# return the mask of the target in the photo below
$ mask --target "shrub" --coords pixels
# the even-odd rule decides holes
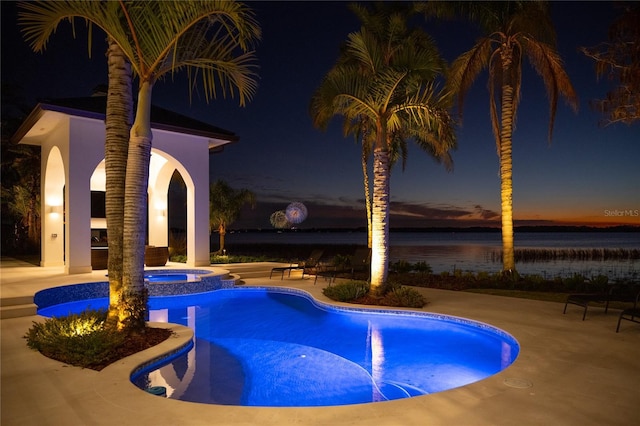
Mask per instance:
[[[416,290],[412,288],[401,286],[394,286],[391,290],[385,294],[381,304],[388,306],[402,307],[417,308],[421,308],[427,304],[426,299]]]
[[[170,254],[169,259],[170,261],[180,263],[186,263],[187,259],[187,256],[182,254]]]
[[[186,263],[187,244],[187,240],[186,233],[182,232],[169,231],[169,254],[170,258],[177,257],[181,256],[185,258]]]
[[[124,343],[126,334],[105,329],[107,314],[106,310],[86,310],[79,314],[71,314],[67,316],[50,318],[43,323],[34,322],[32,326],[24,337],[27,339],[27,346],[32,349],[37,350],[47,357],[72,365],[88,367],[101,364],[112,356],[113,349]]]
[[[580,291],[584,290],[585,277],[578,273],[574,273],[573,276],[566,278],[562,281],[564,286],[566,290],[571,291]]]
[[[364,296],[369,290],[369,284],[364,281],[356,281],[352,280],[352,281],[341,282],[323,289],[323,294],[333,300],[343,302],[349,302]]]
[[[591,278],[591,283],[595,286],[601,287],[602,288],[606,288],[607,285],[609,280],[607,276],[603,275],[598,275],[596,276]]]
[[[398,273],[405,273],[409,272],[413,270],[413,265],[410,263],[404,260],[400,260],[396,262],[391,264],[391,270]]]
[[[479,281],[485,281],[490,279],[491,277],[490,273],[486,271],[478,271],[476,275],[476,279]]]
[[[421,261],[414,264],[413,269],[417,272],[423,273],[430,274],[432,273],[432,269],[430,265],[423,261]]]

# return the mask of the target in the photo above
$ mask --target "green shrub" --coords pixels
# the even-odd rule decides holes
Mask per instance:
[[[419,261],[421,262],[418,262],[413,265],[413,269],[417,272],[430,274],[432,273],[432,269],[430,265],[423,261]]]
[[[362,281],[347,281],[323,288],[323,294],[333,300],[343,302],[349,302],[357,299],[367,294],[369,290],[369,283]]]
[[[426,299],[416,290],[410,287],[398,286],[394,286],[391,291],[387,292],[383,298],[382,304],[388,306],[402,307],[417,308],[421,308],[427,304]]]
[[[585,286],[585,278],[582,274],[574,273],[573,276],[565,278],[562,282],[566,290],[571,291],[583,291]]]
[[[485,281],[490,279],[491,277],[490,273],[486,271],[478,271],[476,275],[476,279],[480,281]]]
[[[125,333],[120,333],[106,329],[105,324],[107,316],[107,311],[86,310],[79,314],[71,314],[66,316],[50,318],[43,323],[34,322],[32,326],[24,337],[27,339],[27,346],[32,349],[37,350],[47,357],[61,361],[68,364],[87,367],[94,365],[99,365],[110,358],[114,349],[125,342]]]
[[[391,264],[390,267],[391,270],[397,273],[405,273],[409,272],[413,270],[413,265],[405,260],[400,260],[396,262]]]
[[[172,262],[182,263],[186,263],[187,259],[187,256],[183,254],[170,254],[169,259]]]
[[[596,276],[591,278],[591,284],[595,286],[600,287],[603,289],[608,285],[608,281],[609,281],[608,277],[604,275],[598,275]]]

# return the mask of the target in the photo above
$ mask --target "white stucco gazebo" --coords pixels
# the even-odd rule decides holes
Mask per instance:
[[[83,273],[92,271],[91,256],[92,229],[107,229],[106,218],[91,218],[91,192],[105,192],[105,176],[104,161],[106,96],[94,96],[85,98],[58,99],[39,103],[22,125],[12,140],[16,142],[41,146],[41,266],[64,266],[67,274]],[[168,246],[168,187],[173,174],[177,169],[185,183],[187,196],[186,209],[187,266],[209,266],[209,153],[239,139],[233,133],[158,107],[153,107],[151,113],[153,144],[149,173],[148,204],[148,245]]]

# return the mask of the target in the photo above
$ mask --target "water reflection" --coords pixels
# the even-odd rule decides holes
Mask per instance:
[[[455,245],[401,246],[392,246],[390,250],[390,262],[396,262],[402,260],[412,263],[425,262],[431,267],[434,273],[448,272],[452,273],[456,270],[478,272],[482,271],[492,273],[501,271],[503,265],[496,254],[500,252],[500,248],[478,244],[457,244]],[[539,275],[547,279],[551,279],[555,277],[567,277],[576,274],[581,274],[590,277],[601,275],[607,275],[610,279],[629,278],[640,275],[640,260],[635,259],[601,261],[597,260],[566,260],[535,262],[516,262],[516,268],[520,274]]]

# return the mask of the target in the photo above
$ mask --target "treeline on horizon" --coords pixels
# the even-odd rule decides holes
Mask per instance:
[[[546,232],[550,233],[557,232],[592,232],[596,233],[609,232],[619,232],[623,233],[634,232],[640,232],[640,226],[626,225],[611,226],[607,227],[582,226],[544,225],[536,226],[529,225],[527,226],[514,226],[515,232]],[[440,233],[444,232],[451,233],[497,233],[501,232],[501,227],[391,227],[389,232],[436,232]],[[250,232],[283,233],[302,232],[306,233],[317,232],[366,232],[366,227],[358,227],[354,228],[316,228],[274,229],[257,228],[251,229],[237,229],[227,232]]]

